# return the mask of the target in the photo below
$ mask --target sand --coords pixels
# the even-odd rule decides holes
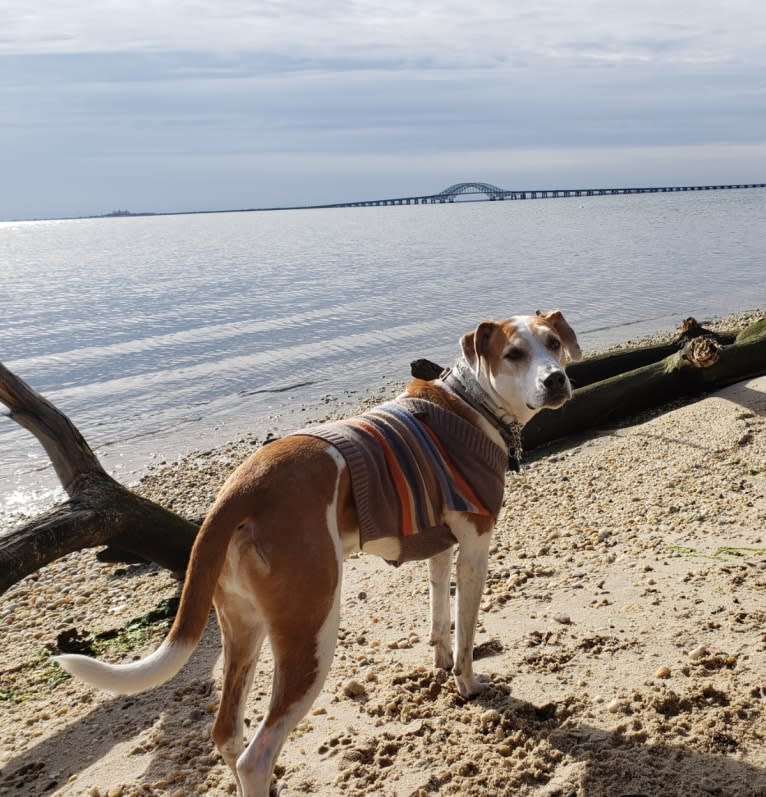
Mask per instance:
[[[753,797],[766,794],[766,382],[760,377],[658,416],[529,457],[520,476],[510,475],[504,510],[495,534],[475,649],[476,669],[490,678],[487,690],[473,701],[461,700],[448,674],[432,668],[428,634],[427,567],[419,562],[397,569],[363,555],[347,562],[340,636],[332,671],[315,705],[286,743],[276,772],[283,794],[400,797],[435,795],[539,797]],[[232,777],[213,747],[209,734],[220,682],[218,631],[212,619],[194,658],[174,680],[152,692],[129,697],[109,697],[62,675],[46,658],[61,632],[119,629],[177,593],[178,581],[151,566],[101,565],[88,551],[62,559],[21,582],[0,598],[0,795],[218,796],[234,794]],[[153,469],[138,489],[193,516],[202,514],[222,479],[252,446],[245,441]],[[165,620],[117,636],[102,655],[126,661],[151,651],[168,629]],[[248,735],[261,717],[269,694],[270,655],[265,651],[248,705]]]

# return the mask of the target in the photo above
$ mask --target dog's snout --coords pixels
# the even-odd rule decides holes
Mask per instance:
[[[566,381],[566,377],[563,371],[557,370],[547,376],[543,383],[547,389],[559,389],[564,387]]]

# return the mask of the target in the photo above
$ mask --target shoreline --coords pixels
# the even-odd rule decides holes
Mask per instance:
[[[150,491],[147,495],[155,500],[166,500],[170,497],[168,491],[155,486],[165,478],[162,474],[167,468],[178,473],[187,468],[197,468],[194,461],[212,463],[219,469],[233,468],[256,446],[269,436],[283,434],[309,423],[315,423],[345,415],[354,414],[371,405],[388,399],[404,386],[407,380],[380,379],[354,390],[335,391],[309,401],[293,403],[290,397],[261,418],[261,428],[228,437],[223,431],[223,438],[203,447],[183,450],[176,456],[164,457],[156,452],[156,447],[145,441],[135,441],[139,450],[146,450],[147,457],[143,464],[125,468],[119,457],[115,460],[108,450],[97,451],[108,473],[133,489]],[[0,510],[0,520],[4,527],[10,528],[65,499],[65,494],[59,486],[54,485],[33,493],[20,508],[13,509],[8,496],[4,497],[6,502]],[[697,320],[712,330],[736,329],[766,315],[766,310],[755,308]],[[626,339],[613,345],[595,347],[584,352],[587,357],[631,346],[667,342],[677,334],[678,327]],[[175,510],[192,518],[202,515],[214,496],[207,489],[201,498],[188,501],[185,506],[173,499]],[[205,438],[216,437],[211,432],[218,428],[216,422],[210,418],[211,427],[205,433]],[[46,458],[44,468],[53,473]]]
[[[214,499],[218,489],[227,475],[263,442],[255,433],[205,449],[192,450],[174,460],[152,463],[133,487],[145,497],[163,504],[177,513],[189,517],[201,517]],[[357,396],[340,401],[324,401],[320,404],[290,408],[277,415],[274,425],[297,429],[306,424],[319,423],[345,415],[351,415],[390,398],[405,386],[406,381],[391,380],[384,385],[370,391],[360,390]],[[766,316],[766,311],[754,309],[701,321],[702,325],[714,331],[738,329]],[[669,342],[678,333],[677,329],[665,330],[612,346],[586,352],[586,357],[616,351],[631,346]],[[300,414],[300,420],[292,428],[286,423],[287,419],[296,420]],[[169,486],[178,484],[189,484],[184,490]],[[557,446],[555,442],[543,447],[543,452]],[[695,402],[698,397],[679,404]],[[600,431],[595,429],[592,436],[598,436]],[[619,425],[630,425],[629,419]],[[208,482],[200,481],[203,474]]]

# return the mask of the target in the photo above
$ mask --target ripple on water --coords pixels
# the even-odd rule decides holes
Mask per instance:
[[[689,195],[656,195],[553,201],[206,215],[187,217],[146,217],[0,226],[0,354],[5,364],[64,410],[111,466],[129,473],[143,467],[149,447],[169,459],[205,440],[265,430],[282,407],[407,379],[409,360],[419,357],[451,362],[460,336],[482,319],[560,307],[578,332],[586,350],[672,326],[689,314],[702,316],[766,304],[763,268],[766,244],[756,220],[764,217],[766,190]],[[0,503],[20,505],[31,490],[52,489],[54,480],[37,442],[8,420],[0,423]]]

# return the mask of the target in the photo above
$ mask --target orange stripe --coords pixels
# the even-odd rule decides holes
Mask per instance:
[[[402,472],[396,457],[385,438],[375,427],[361,420],[354,419],[351,423],[360,427],[373,436],[380,443],[398,496],[402,514],[402,532],[404,536],[409,536],[415,533],[412,517],[412,510],[410,502],[410,493],[408,489],[406,480]]]
[[[420,424],[428,434],[439,451],[452,476],[453,480],[463,494],[477,509],[476,514],[489,516],[491,514],[476,495],[471,487],[464,479],[462,475],[452,463],[443,448],[439,439],[430,427],[418,418]]]

